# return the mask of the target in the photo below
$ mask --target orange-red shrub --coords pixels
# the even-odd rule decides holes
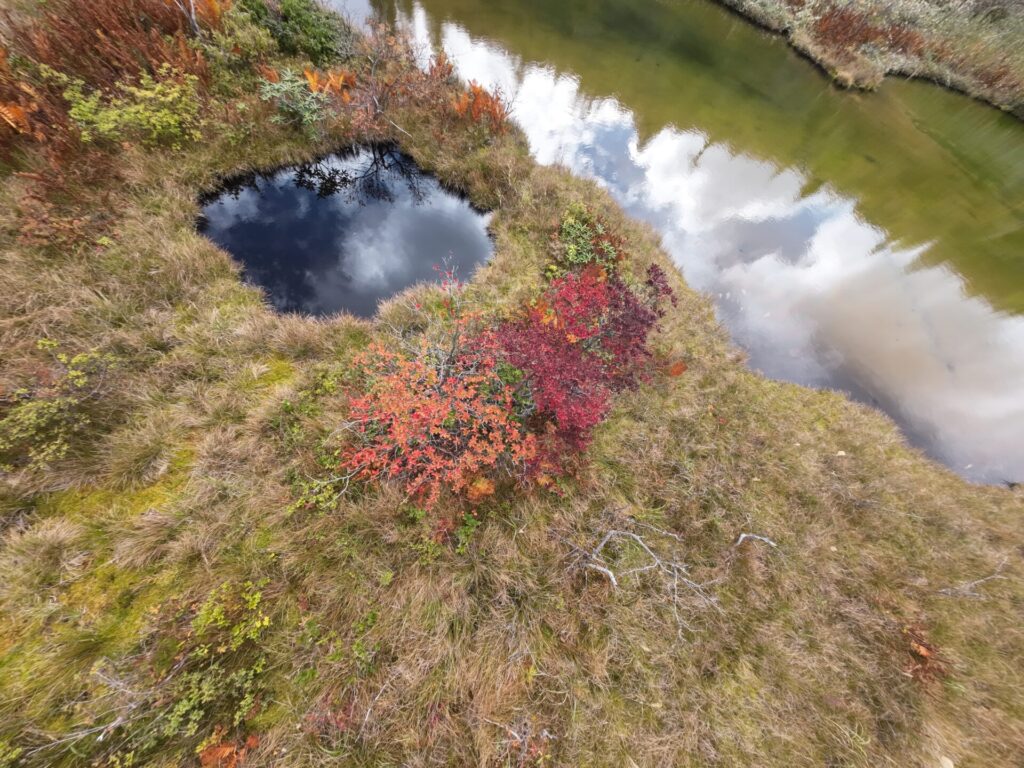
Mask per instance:
[[[425,344],[419,356],[409,359],[381,345],[372,345],[358,361],[370,378],[369,392],[350,401],[350,427],[356,432],[356,442],[343,454],[342,466],[359,479],[394,479],[402,482],[408,494],[428,508],[434,506],[445,489],[477,501],[486,496],[481,490],[491,486],[478,482],[483,476],[500,475],[515,479],[524,477],[536,451],[536,441],[516,418],[514,388],[499,377],[496,359],[486,351],[459,348],[458,340],[465,329],[459,321],[452,337],[454,344],[452,354],[439,356]]]

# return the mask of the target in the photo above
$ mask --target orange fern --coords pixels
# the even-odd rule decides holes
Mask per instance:
[[[0,118],[7,124],[17,133],[22,134],[26,134],[31,132],[31,127],[28,116],[28,111],[23,107],[14,103],[0,103]]]
[[[486,118],[494,132],[501,133],[505,132],[508,115],[508,108],[500,92],[491,93],[483,86],[474,81],[470,81],[468,90],[461,93],[454,101],[452,105],[454,112],[461,118],[467,118],[474,123],[482,123]]]
[[[306,68],[303,72],[311,91],[315,93],[320,92],[323,90],[319,72],[317,71]]]

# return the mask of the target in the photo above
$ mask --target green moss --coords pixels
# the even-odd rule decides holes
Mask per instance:
[[[51,516],[78,522],[88,522],[110,515],[122,519],[132,518],[150,509],[159,509],[179,496],[181,488],[187,480],[195,459],[195,450],[189,446],[183,446],[175,452],[161,478],[153,483],[138,489],[118,490],[103,488],[73,489],[48,494],[39,500],[37,508],[41,516]]]

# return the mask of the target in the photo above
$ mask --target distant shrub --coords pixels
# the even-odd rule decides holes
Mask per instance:
[[[310,89],[308,81],[291,70],[285,70],[279,73],[268,69],[259,86],[260,99],[274,103],[278,111],[272,120],[276,122],[300,128],[308,132],[315,132],[329,113],[330,98],[324,92]]]
[[[274,54],[278,49],[275,39],[265,27],[259,24],[243,5],[231,5],[222,15],[218,27],[211,30],[208,40],[203,42],[203,51],[208,59],[221,70],[235,71],[248,68]]]
[[[120,81],[111,92],[89,90],[83,81],[50,70],[49,78],[64,87],[63,94],[69,105],[69,114],[81,132],[82,141],[90,142],[99,140],[117,142],[135,140],[147,145],[163,145],[178,148],[184,143],[200,138],[200,105],[197,92],[198,78],[165,65],[158,71],[158,80],[144,72],[140,74],[138,84]]]
[[[346,58],[354,53],[355,39],[353,32],[338,15],[324,8],[314,0],[282,0],[274,5],[261,0],[241,0],[241,5],[253,19],[267,28],[276,41],[282,52],[292,55],[306,55],[316,66],[323,66],[337,60]]]

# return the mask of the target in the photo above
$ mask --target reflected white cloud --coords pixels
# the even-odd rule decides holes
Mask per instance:
[[[205,205],[202,231],[241,261],[248,279],[264,287],[277,309],[323,315],[345,310],[361,316],[371,316],[380,301],[417,282],[437,280],[435,266],[446,262],[464,278],[490,256],[491,245],[487,232],[489,216],[473,210],[466,201],[441,188],[435,178],[424,175],[401,154],[380,148],[343,156],[331,156],[311,165],[284,169],[271,176],[242,179]]]
[[[438,41],[462,78],[500,89],[512,99],[514,118],[524,131],[537,161],[562,165],[605,186],[630,213],[657,226],[665,246],[692,285],[715,296],[721,318],[757,368],[772,376],[815,386],[840,388],[891,413],[915,442],[968,477],[991,482],[1024,478],[1024,318],[998,313],[982,300],[966,296],[960,277],[945,267],[917,267],[914,261],[924,248],[902,249],[889,243],[884,232],[858,217],[855,202],[824,189],[804,197],[805,178],[800,172],[736,153],[696,132],[666,127],[641,145],[633,115],[614,99],[585,97],[576,78],[539,64],[526,63],[487,40],[474,39],[458,24],[443,22]],[[423,51],[437,45],[422,6],[405,22]]]

